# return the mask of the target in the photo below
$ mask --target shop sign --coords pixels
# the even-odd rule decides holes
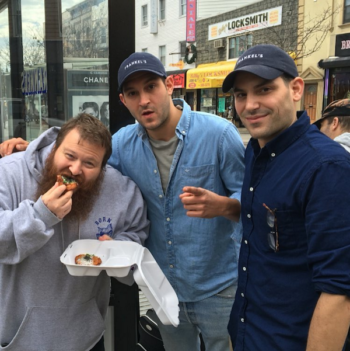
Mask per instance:
[[[281,25],[282,21],[282,6],[254,13],[240,17],[214,24],[209,26],[208,35],[208,40],[213,40],[230,36],[262,29],[274,26]]]
[[[184,65],[184,62],[181,60],[180,60],[176,63],[170,63],[169,66],[172,67],[177,67],[179,69],[183,69]]]
[[[47,91],[47,75],[46,66],[44,67],[38,67],[38,68],[25,71],[21,74],[22,78],[22,82],[21,85],[22,89],[22,93],[25,95],[30,95],[46,93]]]
[[[336,35],[336,40],[335,55],[339,57],[343,57],[350,56],[350,33],[348,33],[344,34]]]
[[[150,5],[151,6],[150,13],[150,33],[152,34],[156,34],[158,31],[158,0],[151,0]]]
[[[185,86],[185,74],[183,73],[178,73],[180,74],[176,74],[170,75],[173,77],[174,83],[174,88],[184,88]]]
[[[210,88],[216,88],[221,87],[224,79],[229,73],[231,73],[234,67],[234,63],[233,65],[222,65],[222,67],[209,67],[205,69],[195,69],[187,71],[187,88],[197,89]]]
[[[69,71],[68,86],[69,89],[77,89],[75,88],[84,89],[96,88],[103,89],[109,89],[109,82],[108,71]]]
[[[188,43],[192,43],[196,41],[196,0],[187,0],[186,9],[187,10],[186,15],[186,40]]]

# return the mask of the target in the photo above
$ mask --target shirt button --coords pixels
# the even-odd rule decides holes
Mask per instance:
[[[243,267],[243,271],[246,271],[247,270],[246,267]]]
[[[173,243],[170,241],[168,241],[168,244],[171,245]]]
[[[247,214],[247,218],[251,218],[251,214]]]
[[[271,153],[271,157],[275,157],[277,155],[275,153]]]
[[[244,318],[241,318],[241,322],[244,323]]]
[[[163,198],[163,194],[162,196],[160,193],[159,198]]]
[[[170,222],[170,218],[165,219],[169,222]]]
[[[157,170],[154,170],[155,175],[157,172]]]
[[[244,293],[241,293],[241,296],[244,297]]]
[[[243,241],[245,242],[243,243],[248,244],[248,241],[246,240]]]
[[[171,265],[168,267],[172,268],[175,266]]]
[[[186,133],[186,131],[182,131],[182,134],[185,135]]]
[[[253,187],[250,187],[249,191],[250,190],[252,192],[254,190]]]

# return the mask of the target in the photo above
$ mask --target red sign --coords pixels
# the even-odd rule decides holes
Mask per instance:
[[[185,86],[185,75],[184,73],[180,73],[178,74],[173,74],[172,76],[174,80],[174,88],[184,88]]]
[[[186,3],[187,8],[186,21],[186,40],[189,44],[196,41],[196,0],[187,0],[187,5]]]

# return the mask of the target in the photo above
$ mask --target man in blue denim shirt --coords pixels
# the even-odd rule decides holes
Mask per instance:
[[[349,204],[350,184],[348,176],[350,172],[350,156],[342,147],[319,132],[315,126],[310,126],[310,119],[305,112],[296,114],[296,103],[302,98],[304,83],[298,74],[294,61],[284,51],[273,45],[257,45],[247,50],[238,60],[233,72],[228,75],[223,84],[223,92],[233,88],[237,113],[252,136],[247,148],[245,158],[246,171],[242,191],[242,213],[243,235],[239,261],[239,279],[236,297],[229,324],[229,331],[235,351],[302,351],[338,351],[342,349],[350,323],[350,227]]]
[[[237,254],[241,238],[241,231],[238,223],[240,208],[240,195],[244,170],[243,161],[244,147],[236,127],[226,120],[210,114],[191,111],[189,105],[182,100],[177,101],[177,108],[171,98],[174,86],[173,77],[167,77],[163,64],[149,53],[135,53],[126,59],[119,69],[118,80],[121,91],[120,99],[139,123],[123,128],[113,136],[113,154],[109,163],[128,176],[138,185],[146,201],[151,225],[150,234],[146,244],[177,293],[180,303],[180,325],[176,328],[158,323],[166,351],[199,351],[199,330],[202,335],[208,351],[229,351],[229,340],[227,325],[236,290],[237,272]]]

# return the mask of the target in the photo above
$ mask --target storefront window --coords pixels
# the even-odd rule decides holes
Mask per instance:
[[[201,92],[200,111],[216,114],[216,89],[202,89]]]
[[[0,43],[0,111],[1,115],[0,142],[12,137],[21,137],[30,141],[34,139],[49,127],[62,124],[70,118],[83,111],[92,114],[109,126],[109,69],[108,58],[109,54],[108,41],[108,0],[50,0],[33,2],[29,0],[8,0],[7,5],[0,8],[0,27],[2,37],[8,38]],[[59,18],[54,22],[52,18]]]
[[[350,70],[349,72],[343,71],[345,72],[333,73],[331,76],[330,85],[330,89],[329,93],[331,100],[327,103],[329,103],[335,100],[347,98],[348,100],[350,97]]]

